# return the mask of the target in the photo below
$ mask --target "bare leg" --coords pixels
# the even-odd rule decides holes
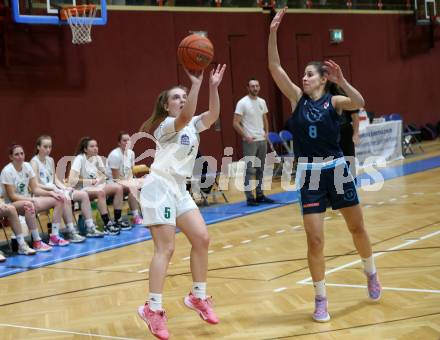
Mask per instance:
[[[341,209],[340,210],[347,224],[347,226],[352,235],[353,241],[355,246],[359,253],[362,258],[369,258],[372,254],[372,249],[368,234],[367,233],[364,226],[362,211],[359,204],[354,206]]]
[[[74,202],[80,202],[81,207],[81,211],[85,219],[91,219],[92,217],[91,210],[91,206],[89,196],[87,192],[75,190],[72,197]]]
[[[7,218],[9,223],[13,230],[15,235],[17,235],[22,234],[22,230],[20,221],[19,220],[16,208],[13,205],[9,204],[3,204],[5,205],[0,204],[0,217],[5,217]]]
[[[34,205],[29,201],[17,201],[12,203],[12,204],[16,209],[19,215],[25,216],[25,220],[29,230],[37,230],[37,227],[36,218]]]
[[[61,222],[62,214],[64,205],[64,201],[59,201],[51,197],[43,197],[39,196],[41,197],[35,197],[34,199],[34,203],[36,211],[37,212],[39,212],[47,210],[53,208],[53,223],[57,223],[60,224]]]
[[[208,260],[209,237],[207,228],[205,222],[198,209],[194,209],[185,213],[177,218],[177,224],[188,239],[192,246],[190,256],[190,264],[192,276],[194,282],[206,282],[207,278]]]
[[[151,226],[150,229],[154,243],[154,254],[150,264],[149,277],[149,289],[150,293],[162,294],[163,288],[168,267],[170,261],[174,252],[175,242],[175,227],[168,225]]]
[[[89,200],[91,201],[97,198],[98,202],[98,209],[101,215],[108,214],[108,211],[106,201],[106,194],[104,190],[103,189],[95,188],[87,188],[86,191],[89,196]]]
[[[323,229],[324,221],[324,213],[316,213],[312,214],[304,214],[303,219],[307,238],[308,250],[308,259],[309,269],[314,282],[316,282],[324,280],[325,272],[325,262],[323,250],[324,250],[324,233]]]
[[[70,199],[66,199],[64,202],[63,211],[63,217],[64,221],[66,224],[71,223],[73,223],[73,219],[72,204]]]
[[[120,210],[122,209],[123,199],[123,188],[121,185],[114,183],[110,183],[112,184],[107,184],[104,186],[104,190],[107,196],[113,196],[113,205],[114,209]]]

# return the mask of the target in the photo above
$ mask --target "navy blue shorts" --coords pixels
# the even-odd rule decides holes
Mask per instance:
[[[337,161],[323,167],[317,167],[310,164],[298,164],[296,183],[301,186],[299,191],[299,198],[302,211],[303,214],[321,213],[326,211],[327,203],[329,202],[333,210],[339,209],[352,206],[359,204],[359,201],[354,181],[349,171],[345,161]]]

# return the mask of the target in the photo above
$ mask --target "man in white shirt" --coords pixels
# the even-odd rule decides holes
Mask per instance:
[[[260,203],[273,203],[274,201],[263,194],[262,188],[265,158],[267,153],[267,144],[266,137],[268,130],[268,121],[267,117],[268,111],[265,100],[259,97],[260,85],[258,80],[251,78],[247,84],[248,95],[239,100],[236,106],[233,122],[233,126],[237,133],[242,137],[243,143],[243,157],[257,157],[260,161],[259,166],[255,165],[256,171],[256,179],[258,183],[256,189],[256,196],[255,198],[249,186],[249,182],[252,172],[252,163],[247,160],[244,187],[247,203],[250,206],[256,206]]]

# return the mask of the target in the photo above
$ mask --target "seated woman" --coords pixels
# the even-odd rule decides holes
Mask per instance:
[[[36,251],[28,246],[24,239],[21,224],[17,212],[16,208],[11,204],[5,204],[3,199],[0,197],[0,218],[6,218],[8,223],[12,228],[16,238],[18,245],[18,254],[23,255],[35,255]],[[0,250],[0,262],[6,261],[6,259]],[[0,196],[2,196],[2,193],[0,189]],[[33,220],[35,221],[35,217]]]
[[[98,209],[104,223],[104,233],[111,235],[119,235],[121,227],[121,210],[123,202],[123,188],[119,184],[113,183],[106,183],[105,168],[102,160],[98,153],[98,142],[90,137],[82,137],[77,148],[76,155],[71,167],[68,181],[70,186],[75,187],[76,189],[85,191],[89,196],[90,200],[98,199]],[[113,196],[113,202],[115,222],[110,219],[108,212],[106,201],[106,196]]]
[[[133,218],[133,225],[142,225],[143,222],[138,210],[139,192],[142,186],[142,180],[134,178],[133,173],[133,169],[135,162],[135,154],[130,148],[130,135],[125,132],[120,132],[118,139],[118,147],[111,151],[107,159],[107,167],[106,172],[109,183],[115,182],[123,186],[124,194],[128,194],[128,202]]]
[[[22,145],[13,144],[9,150],[9,157],[11,161],[8,165],[4,167],[1,173],[1,181],[4,187],[5,203],[12,203],[19,214],[25,216],[27,224],[30,228],[33,240],[33,248],[37,251],[47,251],[51,250],[51,246],[66,246],[70,243],[59,236],[59,231],[64,200],[63,196],[52,191],[47,191],[41,188],[38,183],[34,172],[30,164],[25,161],[25,155]],[[41,239],[36,227],[35,218],[35,213],[51,209],[53,208],[52,229],[48,246]],[[29,191],[30,187],[33,196]]]
[[[103,233],[96,232],[96,228],[92,218],[90,201],[86,192],[75,190],[64,185],[55,175],[55,164],[53,159],[49,156],[52,149],[52,140],[50,136],[44,135],[38,138],[36,144],[36,154],[30,162],[34,171],[37,175],[39,184],[42,189],[62,194],[65,198],[63,212],[63,218],[67,228],[68,239],[73,243],[85,242],[85,238],[79,234],[73,222],[72,201],[80,202],[81,210],[84,217],[87,230],[86,237],[102,237]]]

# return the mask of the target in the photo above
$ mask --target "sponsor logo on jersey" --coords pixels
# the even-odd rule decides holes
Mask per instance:
[[[326,101],[323,106],[325,110],[326,109],[329,107],[329,103],[330,102]]]
[[[188,145],[190,144],[190,140],[188,135],[184,134],[182,134],[180,139],[180,143],[183,145]]]

